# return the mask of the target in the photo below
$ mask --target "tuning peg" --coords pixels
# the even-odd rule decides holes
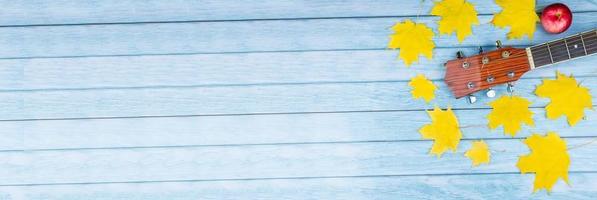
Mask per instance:
[[[496,91],[494,89],[490,88],[486,90],[486,96],[490,98],[494,98],[496,95]]]
[[[513,93],[514,91],[514,84],[512,83],[508,83],[507,86],[507,90],[509,93]]]
[[[470,104],[474,104],[477,100],[476,96],[472,95],[468,95],[467,98],[468,103]]]
[[[496,47],[499,48],[497,49],[502,48],[502,42],[500,40],[496,40],[495,45],[496,43]]]
[[[482,54],[484,51],[482,46],[479,46],[478,50],[479,54]]]
[[[458,51],[456,54],[457,58],[460,59],[464,58],[464,53],[462,51]]]

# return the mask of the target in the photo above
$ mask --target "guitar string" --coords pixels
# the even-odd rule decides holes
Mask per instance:
[[[522,58],[527,56],[526,53],[526,52],[521,51],[510,55],[509,57],[505,58],[499,58],[495,60],[494,59],[494,63],[496,61],[503,61],[507,59],[509,59]],[[487,73],[485,77],[488,77],[486,76],[490,73]],[[485,64],[480,65],[482,66]],[[468,59],[467,57],[466,59]]]
[[[565,60],[569,59],[573,56],[571,55],[570,50],[566,44],[570,40],[571,43],[578,41],[582,41],[590,45],[583,44],[583,47],[588,50],[592,51],[594,47],[597,47],[593,41],[596,37],[592,33],[586,40],[582,38],[581,34],[577,34],[579,35],[569,36],[569,37],[545,43],[531,47],[535,60],[537,60],[537,63],[545,63],[552,64],[551,60],[554,58],[558,58],[562,57],[566,58]],[[565,45],[566,52],[562,51],[554,51],[550,57],[551,58],[545,56],[547,48],[554,49],[560,48]],[[587,55],[582,52],[580,56]],[[545,62],[547,58],[549,58],[549,62]],[[575,53],[573,57],[578,57]],[[546,45],[549,44],[549,47]],[[557,59],[555,60],[562,61]],[[579,43],[577,44],[581,44],[583,43]]]
[[[593,53],[586,54],[585,55],[584,50],[581,52],[574,52],[569,49],[566,46],[566,52],[562,50],[563,51],[558,51],[557,48],[552,48],[555,46],[561,46],[563,45],[555,45],[550,47],[550,49],[553,49],[552,55],[547,55],[543,49],[548,49],[544,47],[539,48],[537,47],[531,49],[533,54],[533,57],[536,62],[541,64],[537,66],[537,67],[558,62],[565,60],[567,60],[578,57],[592,54]],[[592,50],[593,48],[594,47],[590,47],[587,49]],[[551,62],[553,58],[554,62]],[[570,51],[572,53],[567,53]],[[542,50],[544,51],[539,51]],[[580,53],[582,54],[577,54]],[[560,59],[563,58],[565,59]]]

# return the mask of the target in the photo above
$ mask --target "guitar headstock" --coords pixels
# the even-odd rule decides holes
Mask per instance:
[[[501,42],[497,41],[496,43],[498,47],[496,50],[485,52],[481,50],[477,55],[466,57],[459,51],[456,59],[445,62],[446,71],[444,80],[456,98],[467,96],[482,90],[487,90],[487,96],[491,97],[495,96],[495,92],[491,88],[497,85],[506,84],[510,84],[519,79],[525,73],[530,70],[529,58],[525,49],[509,47],[501,48]],[[468,99],[472,103],[476,99]]]

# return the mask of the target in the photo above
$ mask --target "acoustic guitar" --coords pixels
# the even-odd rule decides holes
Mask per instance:
[[[460,50],[457,54],[457,59],[452,60],[445,62],[446,71],[444,80],[456,98],[467,97],[469,103],[475,103],[476,97],[472,94],[480,91],[485,90],[487,97],[493,97],[496,95],[492,87],[498,85],[507,84],[507,88],[510,93],[514,90],[514,82],[520,79],[522,75],[534,69],[574,59],[594,55],[597,51],[597,30],[593,29],[560,39],[525,48],[502,47],[500,40],[496,41],[497,50],[485,52],[480,48],[479,54],[466,58]]]

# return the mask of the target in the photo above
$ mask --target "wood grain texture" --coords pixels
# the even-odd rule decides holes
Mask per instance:
[[[441,158],[428,154],[432,141],[379,142],[375,143],[300,144],[288,145],[257,145],[171,148],[111,149],[79,150],[75,151],[63,150],[9,152],[2,153],[2,166],[0,185],[76,183],[156,181],[185,180],[257,179],[268,178],[348,176],[383,175],[450,174],[499,173],[519,173],[516,164],[519,155],[528,153],[528,147],[522,143],[520,139],[502,139],[498,140],[486,140],[491,150],[495,151],[491,158],[491,164],[473,168],[470,160],[463,156],[464,151],[470,148],[471,141],[463,141],[456,153],[446,153]],[[581,148],[576,148],[569,151],[571,159],[570,171],[593,171],[596,163],[591,153],[597,151],[597,145],[588,145]],[[568,148],[592,142],[595,138],[566,138]]]
[[[53,26],[6,28],[0,29],[0,45],[8,48],[0,48],[0,58],[61,57],[127,55],[165,54],[227,53],[250,52],[348,50],[359,49],[385,49],[391,32],[389,28],[395,23],[408,17],[393,17],[391,18],[368,18],[289,20],[246,21],[223,22],[187,23],[104,25],[82,26]],[[456,36],[440,36],[433,40],[437,47],[449,47],[491,45],[498,39],[506,41],[507,29],[499,29],[489,24],[492,16],[479,16],[482,25],[473,27],[473,34],[460,44],[454,42]],[[567,32],[557,36],[537,31],[532,42],[527,39],[521,40],[510,40],[504,45],[527,45],[549,41],[559,37],[594,28],[597,15],[591,11],[584,13],[575,13],[575,22]],[[420,17],[419,21],[426,24],[435,29],[437,17]]]
[[[0,122],[0,151],[22,150],[25,144],[25,137],[24,139],[25,128],[22,124],[9,122],[5,123]]]
[[[170,1],[150,0],[95,0],[91,1],[81,0],[57,0],[53,1],[35,0],[20,0],[16,1],[2,1],[3,6],[0,10],[0,26],[36,25],[55,24],[114,23],[159,22],[182,21],[237,20],[268,19],[277,19],[343,17],[399,16],[410,15],[417,15],[421,7],[423,14],[429,13],[432,5],[432,1],[425,1],[422,6],[416,1],[401,1],[383,0],[377,1],[357,0],[343,1],[339,0],[317,1],[268,0],[264,1],[234,0],[174,0]],[[471,0],[478,12],[482,14],[488,14],[500,11],[498,7],[483,0]],[[579,0],[566,3],[576,11],[592,11],[597,10],[597,5],[588,1]],[[558,1],[551,0],[537,2],[538,9],[545,6]]]
[[[97,200],[162,199],[176,200],[195,199],[236,199],[240,200],[251,199],[287,199],[291,200],[320,199],[393,199],[397,198],[416,199],[501,199],[505,197],[516,199],[590,199],[597,195],[595,191],[597,175],[593,173],[570,173],[571,186],[566,185],[562,182],[558,182],[550,194],[543,192],[532,193],[533,175],[505,174],[433,176],[385,177],[334,178],[314,179],[292,179],[237,181],[193,182],[142,183],[134,184],[107,184],[85,185],[46,185],[30,187],[0,187],[0,197],[37,200],[53,199],[76,200],[82,199]]]
[[[518,82],[516,93],[532,100],[537,127],[524,127],[516,138],[504,136],[501,129],[490,131],[484,125],[490,99],[481,97],[477,104],[469,105],[452,97],[443,82],[444,68],[440,65],[461,49],[471,56],[478,45],[488,49],[499,38],[506,45],[521,47],[541,43],[595,27],[597,4],[589,0],[565,1],[574,12],[574,23],[565,34],[549,35],[538,29],[534,40],[505,40],[507,29],[497,29],[489,24],[491,14],[500,10],[492,1],[471,0],[482,15],[473,35],[461,44],[452,36],[437,36],[433,60],[423,59],[408,69],[397,59],[398,51],[386,50],[390,26],[403,19],[414,19],[419,12],[419,1],[286,1],[248,1],[134,0],[4,1],[0,10],[0,199],[128,199],[472,199],[591,199],[597,196],[595,130],[597,111],[586,111],[587,118],[574,127],[568,127],[564,118],[547,121],[543,107],[549,102],[532,94],[542,78],[554,77],[556,70],[574,74],[584,87],[597,88],[596,57],[576,60],[529,72]],[[528,153],[528,149],[521,141],[526,135],[556,130],[568,143],[572,160],[569,187],[560,181],[549,196],[545,192],[531,193],[534,175],[519,175],[515,164],[519,155]],[[421,138],[416,129],[430,121],[424,110],[436,105],[454,107],[462,125],[465,138],[456,153],[446,153],[441,159],[427,154],[432,142]],[[418,73],[423,73],[439,84],[437,99],[428,104],[410,99],[408,80]],[[463,154],[475,139],[485,139],[493,152],[492,164],[474,168]],[[436,28],[436,18],[427,15],[433,1],[425,1],[420,21]],[[555,1],[537,1],[538,9]],[[505,94],[503,87],[497,87],[498,94]]]
[[[445,76],[444,80],[446,84],[450,89],[455,97],[459,98],[480,91],[499,85],[517,81],[527,72],[531,70],[526,51],[521,48],[504,47],[499,49],[480,54],[447,61],[445,67]],[[512,73],[512,78],[507,74]],[[487,63],[483,63],[484,58]],[[491,82],[487,80],[491,77]],[[473,84],[471,88],[469,84]]]
[[[13,143],[13,146],[4,146],[3,149],[14,149],[21,146],[23,142],[16,139],[25,136],[24,149],[56,149],[154,147],[228,145],[259,144],[315,143],[399,141],[421,140],[418,129],[429,122],[429,118],[425,112],[417,111],[398,111],[393,112],[329,113],[309,114],[259,115],[237,116],[195,117],[117,119],[31,121],[13,122],[0,122],[0,130],[14,130],[14,127],[24,127],[24,132],[8,132],[2,137],[13,139],[2,143],[6,145]],[[543,133],[556,130],[562,137],[584,137],[595,136],[594,131],[589,131],[597,122],[597,112],[587,112],[586,119],[574,127],[569,127],[565,119],[547,120],[543,108],[532,109],[537,127],[523,127],[516,137],[525,137],[533,133]],[[487,110],[457,110],[455,112],[459,119],[465,139],[492,138],[511,138],[503,134],[502,127],[491,131],[486,126],[487,122],[484,117],[491,111]]]
[[[7,99],[20,99],[26,105],[20,110],[21,102],[7,102],[5,110],[0,110],[0,118],[4,120],[30,119],[77,118],[104,117],[152,116],[193,115],[220,115],[243,114],[279,113],[358,111],[385,110],[419,110],[432,108],[435,103],[441,102],[442,107],[451,106],[458,109],[487,108],[491,98],[480,98],[479,104],[471,104],[455,98],[441,81],[435,81],[439,88],[436,93],[436,97],[431,104],[427,104],[423,101],[412,101],[410,93],[411,89],[406,82],[381,82],[271,85],[242,86],[228,87],[172,87],[140,89],[67,90],[49,91],[32,91],[0,93],[0,98]],[[541,83],[541,79],[524,79],[517,82],[516,94],[525,96],[532,102],[532,106],[545,106],[549,100],[532,95],[536,85]],[[597,86],[597,77],[578,77],[583,85],[592,88]],[[504,87],[496,87],[497,94],[507,94]],[[596,99],[595,90],[591,90],[592,97]]]
[[[111,57],[31,59],[0,60],[0,77],[0,91],[25,90],[72,89],[173,86],[204,86],[227,85],[296,83],[386,81],[407,81],[416,74],[423,73],[430,79],[439,80],[444,77],[445,69],[442,63],[454,58],[457,51],[461,50],[467,55],[477,54],[477,48],[436,48],[433,60],[422,59],[420,63],[407,67],[397,57],[397,52],[384,50],[305,52],[287,52],[231,54],[202,54],[198,55]],[[527,78],[535,78],[554,75],[556,70],[582,76],[597,76],[597,69],[589,66],[597,62],[597,57],[588,57],[534,70],[522,77]]]

